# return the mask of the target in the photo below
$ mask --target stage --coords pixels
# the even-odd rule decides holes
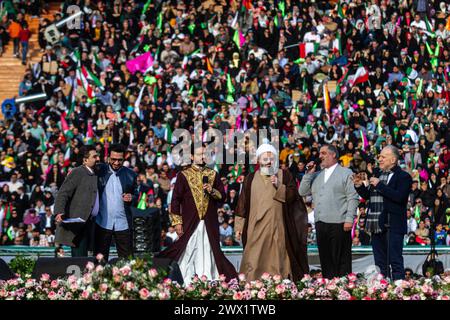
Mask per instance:
[[[17,255],[21,255],[38,258],[39,257],[54,257],[54,248],[42,247],[14,246],[0,246],[0,258],[6,261],[7,263]],[[404,255],[405,267],[413,269],[413,273],[422,274],[422,266],[430,250],[429,246],[408,246],[404,248]],[[358,273],[362,273],[370,271],[374,268],[374,263],[371,246],[365,246],[361,247],[352,247],[353,272]],[[223,250],[228,259],[232,262],[236,269],[239,270],[242,253],[242,247],[225,247]],[[311,269],[320,269],[320,264],[317,246],[308,246],[308,258]],[[450,247],[444,246],[437,246],[436,249],[439,255],[439,258],[443,263],[445,269],[450,268]],[[116,251],[114,247],[111,250],[111,258],[116,257]],[[65,246],[65,251],[70,257],[70,248]]]

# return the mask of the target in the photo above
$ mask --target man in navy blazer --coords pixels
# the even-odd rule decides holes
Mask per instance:
[[[369,201],[369,210],[366,221],[366,230],[372,233],[372,244],[375,263],[382,274],[394,280],[404,279],[404,265],[402,253],[404,236],[407,232],[407,215],[406,215],[408,199],[412,184],[412,177],[398,166],[398,161],[400,157],[398,149],[392,145],[388,145],[381,152],[379,158],[379,172],[369,179],[361,174],[354,175],[354,179],[355,189],[361,197]]]

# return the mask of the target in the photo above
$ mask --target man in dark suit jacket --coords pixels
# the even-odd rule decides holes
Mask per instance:
[[[109,157],[108,164],[99,164],[97,168],[99,183],[100,206],[99,215],[97,216],[95,230],[95,254],[102,253],[106,261],[108,259],[111,242],[113,237],[116,245],[119,258],[127,258],[132,255],[132,233],[131,204],[137,200],[137,174],[132,170],[123,166],[125,154],[125,148],[121,145],[112,145],[109,152]]]
[[[366,221],[366,230],[372,234],[372,244],[375,263],[382,274],[394,280],[404,279],[404,265],[402,253],[404,236],[407,232],[407,215],[406,215],[408,199],[412,184],[412,180],[411,176],[397,165],[400,157],[398,149],[390,144],[382,150],[379,159],[379,172],[369,179],[363,174],[358,174],[353,177],[356,190],[360,196],[367,200],[370,200],[369,207],[370,209]]]
[[[83,161],[82,165],[74,169],[69,173],[57,194],[54,210],[56,216],[55,220],[57,224],[55,243],[58,245],[67,245],[72,247],[72,257],[87,256],[89,243],[92,239],[91,238],[93,223],[93,218],[98,214],[99,202],[97,176],[94,171],[95,166],[99,160],[99,157],[94,146],[84,146],[80,151]],[[84,223],[65,223],[62,221],[69,218],[80,218],[84,220]]]

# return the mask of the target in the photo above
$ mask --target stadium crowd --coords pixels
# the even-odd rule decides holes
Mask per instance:
[[[394,144],[402,151],[401,167],[412,175],[414,182],[410,197],[405,245],[430,244],[433,237],[437,245],[450,245],[450,150],[449,104],[450,100],[450,3],[437,0],[345,0],[337,1],[287,0],[253,1],[249,0],[87,1],[64,1],[53,22],[41,18],[38,38],[42,56],[40,63],[28,65],[17,95],[24,96],[45,92],[49,99],[2,109],[3,119],[0,123],[0,245],[53,246],[55,228],[53,207],[55,195],[71,168],[77,165],[79,149],[83,144],[94,144],[104,162],[110,144],[120,143],[128,147],[125,165],[137,171],[139,183],[149,186],[149,205],[162,208],[164,226],[161,241],[166,245],[176,240],[177,234],[170,225],[168,209],[178,168],[170,155],[171,148],[176,142],[170,134],[177,128],[195,129],[194,122],[199,121],[203,129],[216,128],[226,134],[227,130],[256,132],[262,128],[280,130],[280,166],[290,169],[299,184],[305,172],[305,164],[318,158],[318,150],[322,144],[334,144],[340,151],[340,163],[356,172],[373,173],[378,153],[386,144]],[[221,240],[224,246],[240,245],[240,240],[233,235],[234,211],[245,174],[255,169],[253,165],[218,165],[228,197],[219,212]],[[0,48],[13,45],[17,55],[27,16],[41,14],[40,1],[3,1],[4,10],[0,24]],[[66,17],[70,5],[78,5],[83,13],[80,23],[60,28],[64,38],[57,44],[47,43],[44,31],[47,26]],[[353,234],[353,246],[370,245],[370,235],[365,232],[366,204],[361,200]],[[310,219],[308,244],[316,244],[311,199],[306,198]]]

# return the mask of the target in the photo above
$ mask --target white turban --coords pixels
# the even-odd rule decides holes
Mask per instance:
[[[261,145],[260,145],[256,152],[256,157],[259,158],[260,156],[261,155],[266,152],[270,152],[276,156],[277,158],[278,154],[278,153],[276,149],[270,144],[265,143]]]

